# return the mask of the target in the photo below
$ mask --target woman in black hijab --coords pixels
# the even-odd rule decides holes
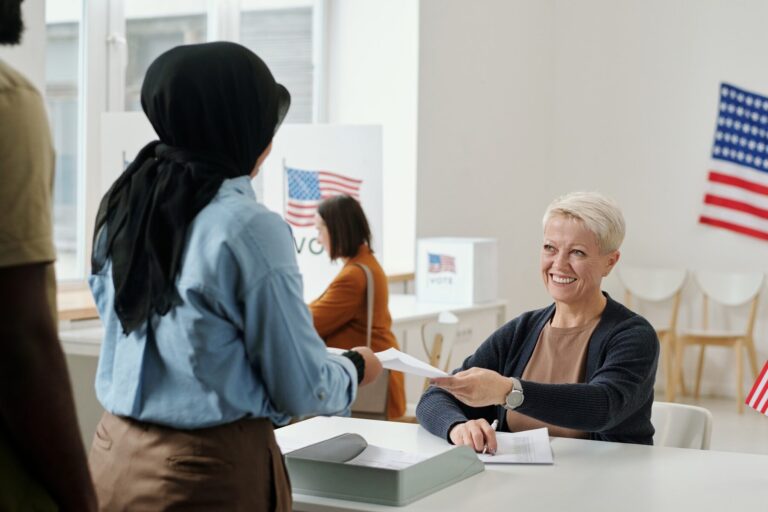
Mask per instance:
[[[340,413],[354,400],[356,383],[365,384],[378,376],[382,366],[365,346],[346,352],[343,357],[328,355],[301,297],[301,282],[289,229],[281,219],[256,202],[249,182],[271,150],[271,141],[289,107],[290,95],[255,54],[238,44],[221,42],[176,47],[157,58],[148,69],[142,89],[142,106],[160,139],[146,145],[102,199],[96,222],[90,283],[105,330],[96,382],[97,395],[106,411],[98,427],[89,459],[102,510],[162,510],[179,507],[185,510],[291,510],[290,489],[271,425],[287,423],[291,416]]]

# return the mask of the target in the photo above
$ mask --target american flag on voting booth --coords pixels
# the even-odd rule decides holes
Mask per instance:
[[[768,362],[767,360],[747,397],[745,403],[750,407],[768,416]]]
[[[329,197],[345,194],[349,195],[360,201],[360,191],[363,181],[337,173],[323,170],[307,170],[285,167],[287,186],[287,192],[285,200],[285,218],[288,223],[296,227],[309,227],[314,225],[314,215],[320,202]]]
[[[724,83],[720,87],[719,109],[703,210],[699,219],[700,223],[722,228],[768,241],[768,98]]]
[[[428,272],[431,273],[449,272],[456,273],[455,257],[447,255],[428,253],[429,263],[428,268]]]

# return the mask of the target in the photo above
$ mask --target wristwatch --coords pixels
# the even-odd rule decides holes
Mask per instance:
[[[511,382],[512,380],[513,387],[511,391],[507,394],[503,407],[508,410],[514,410],[519,407],[523,403],[524,399],[524,395],[522,386],[520,382],[517,378],[510,377]]]

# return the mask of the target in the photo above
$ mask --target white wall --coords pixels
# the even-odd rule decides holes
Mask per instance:
[[[763,64],[768,35],[763,26],[768,14],[768,2],[668,0],[614,2],[610,0],[482,1],[471,6],[460,0],[422,0],[420,16],[417,235],[480,235],[500,238],[500,289],[512,315],[548,303],[538,272],[541,216],[550,199],[576,189],[599,190],[620,202],[629,225],[622,260],[636,264],[731,270],[768,270],[768,243],[697,224],[715,124],[719,82],[726,81],[757,92],[768,93],[768,69]],[[704,391],[728,395],[734,387],[731,355],[709,350]],[[763,300],[756,334],[760,363],[768,357],[768,300]],[[609,292],[621,293],[614,280],[605,283]]]
[[[328,67],[326,80],[328,122],[346,124],[379,124],[383,126],[383,163],[384,223],[383,234],[373,234],[383,237],[384,253],[383,266],[388,273],[412,272],[415,234],[415,197],[418,30],[418,2],[411,0],[327,0],[327,59]]]
[[[42,93],[45,89],[45,0],[27,0],[22,3],[22,15],[25,26],[25,30],[22,36],[21,44],[17,46],[0,46],[0,58],[26,76]]]

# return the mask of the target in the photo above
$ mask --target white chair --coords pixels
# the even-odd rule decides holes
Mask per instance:
[[[652,414],[651,421],[656,431],[654,437],[654,446],[660,446],[708,450],[710,445],[712,425],[712,415],[707,409],[696,406],[676,403],[660,402],[653,402],[652,407]]]
[[[690,329],[680,330],[678,334],[678,350],[676,364],[679,370],[682,366],[682,358],[685,347],[691,345],[700,345],[694,396],[697,400],[700,396],[700,387],[706,346],[721,346],[733,348],[735,352],[736,372],[736,397],[739,413],[743,413],[744,403],[743,360],[743,349],[746,348],[752,372],[752,380],[756,379],[758,370],[756,352],[753,337],[753,331],[760,291],[763,285],[764,277],[763,273],[728,273],[699,271],[695,273],[695,279],[703,294],[702,329]],[[748,320],[742,329],[713,329],[709,324],[709,301],[725,306],[734,307],[749,304]]]
[[[456,339],[459,319],[452,313],[448,311],[443,311],[438,316],[437,321],[427,323],[422,326],[422,345],[425,353],[428,357],[428,361],[431,366],[441,369],[447,372],[449,368],[453,345]],[[423,390],[426,390],[429,386],[429,379],[425,379]]]
[[[678,383],[680,384],[682,393],[686,393],[681,367],[675,372],[675,361],[676,343],[675,336],[682,289],[686,281],[687,271],[683,269],[650,268],[622,265],[617,269],[619,278],[625,289],[625,305],[631,309],[633,301],[640,301],[657,304],[671,302],[671,308],[668,321],[664,324],[654,325],[661,347],[662,365],[665,375],[665,397],[667,401],[674,401]]]

